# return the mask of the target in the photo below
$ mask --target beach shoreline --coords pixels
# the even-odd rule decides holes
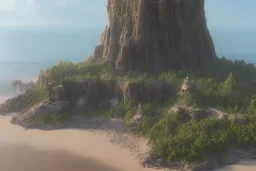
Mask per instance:
[[[79,155],[85,157],[89,157],[94,158],[98,160],[102,163],[112,166],[123,171],[128,171],[132,170],[139,171],[152,171],[157,170],[161,171],[160,169],[148,168],[143,168],[139,162],[148,149],[146,145],[147,145],[145,140],[141,138],[137,138],[126,133],[118,132],[107,130],[103,130],[89,129],[85,130],[72,128],[68,128],[64,129],[47,131],[43,130],[26,130],[16,125],[10,124],[11,116],[3,116],[0,120],[0,127],[5,128],[5,131],[0,131],[0,137],[2,137],[2,141],[0,141],[0,144],[25,144],[34,147],[46,150],[62,150]],[[4,132],[9,132],[8,135]]]
[[[71,121],[58,124],[52,124],[30,125],[29,127],[25,127],[16,123],[12,125],[12,120],[18,114],[11,114],[7,115],[3,115],[0,120],[0,128],[4,131],[0,131],[0,137],[8,137],[6,142],[0,140],[0,145],[18,144],[50,151],[58,150],[81,156],[85,158],[92,158],[105,165],[110,166],[121,171],[131,170],[140,171],[173,171],[174,168],[180,169],[185,167],[185,170],[191,170],[186,163],[174,165],[173,169],[168,169],[162,166],[157,162],[153,160],[149,157],[149,153],[150,148],[146,139],[127,132],[123,119],[108,119],[101,117],[86,117],[78,115],[74,115]],[[256,160],[249,160],[251,155],[242,151],[245,157],[241,157],[241,161],[231,157],[231,163],[225,165],[221,168],[210,165],[195,168],[193,171],[208,171],[212,170],[221,171],[252,171],[249,169],[256,169]],[[0,104],[12,97],[2,97]],[[149,158],[152,162],[147,165],[143,162]],[[247,167],[247,170],[239,169]],[[59,142],[64,142],[64,144],[60,144]],[[239,151],[237,155],[241,155]],[[247,165],[243,166],[245,162]],[[254,159],[252,155],[251,159]]]
[[[121,119],[113,119],[111,120],[98,117],[88,118],[77,116],[73,117],[73,122],[69,122],[61,124],[44,125],[44,127],[36,127],[27,129],[21,126],[11,123],[12,118],[18,114],[13,113],[13,114],[2,115],[0,118],[0,140],[0,145],[19,144],[31,147],[38,149],[51,151],[58,150],[81,156],[85,158],[93,158],[104,165],[112,167],[119,171],[128,171],[132,170],[137,171],[160,171],[165,169],[143,168],[140,162],[147,156],[149,148],[146,139],[132,135],[129,133],[125,132],[124,124]],[[11,97],[3,97],[0,102],[3,103]]]

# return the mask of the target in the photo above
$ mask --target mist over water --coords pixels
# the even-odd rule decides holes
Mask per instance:
[[[16,95],[11,86],[11,81],[17,79],[29,81],[37,76],[41,69],[45,69],[56,64],[61,60],[66,60],[74,62],[82,61],[92,54],[96,45],[99,44],[101,34],[104,29],[94,29],[96,30],[88,29],[83,30],[81,29],[25,29],[12,28],[8,29],[0,29],[0,96],[11,96]]]
[[[11,96],[15,95],[16,91],[13,88],[11,84],[13,80],[21,80],[24,82],[28,82],[34,79],[40,71],[40,69],[45,69],[51,66],[56,64],[57,62],[10,62],[1,62],[0,60],[0,97],[3,96]]]

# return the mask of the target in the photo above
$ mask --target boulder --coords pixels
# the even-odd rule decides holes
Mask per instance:
[[[0,112],[1,114],[5,114],[19,112],[24,109],[27,108],[28,104],[32,103],[31,102],[31,98],[30,97],[32,96],[35,89],[35,87],[32,87],[32,88],[28,90],[24,93],[13,98],[7,100],[2,104],[0,106]]]
[[[68,103],[68,101],[53,101],[45,100],[39,104],[25,110],[24,110],[15,116],[13,117],[12,122],[13,123],[18,125],[25,126],[29,124],[33,124],[42,118],[50,115],[55,114],[63,109],[63,107],[67,105]]]

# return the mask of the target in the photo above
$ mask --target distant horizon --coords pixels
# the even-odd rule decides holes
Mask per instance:
[[[6,28],[0,28],[0,49],[2,54],[0,57],[0,62],[57,62],[61,60],[68,61],[84,61],[88,56],[93,55],[94,47],[100,44],[100,37],[106,27],[90,28],[48,28],[50,27],[45,28],[17,27],[10,29]],[[255,36],[256,38],[256,32],[250,28],[242,28],[244,29],[235,28],[232,30],[221,28],[208,28],[213,39],[217,55],[221,58],[223,56],[232,60],[244,60],[250,62],[256,63],[255,56],[256,58],[256,52],[254,46],[256,43]],[[33,46],[34,48],[29,50],[29,46]],[[46,54],[45,58],[39,57]],[[46,42],[50,40],[50,44]],[[12,56],[16,54],[16,58]],[[50,57],[54,54],[54,58]],[[47,40],[45,36],[48,36]],[[33,49],[38,49],[37,51]]]
[[[24,61],[31,62],[31,60],[40,61],[42,60],[51,62],[56,61],[56,58],[66,60],[75,59],[79,60],[85,58],[94,51],[94,46],[100,43],[100,37],[108,22],[106,6],[106,0],[95,0],[93,4],[88,4],[88,2],[83,0],[46,0],[42,1],[38,0],[0,0],[0,35],[7,31],[11,32],[14,31],[31,31],[31,34],[27,34],[30,41],[21,37],[22,41],[18,36],[14,38],[12,34],[5,36],[1,36],[0,45],[2,47],[1,52],[0,61]],[[225,4],[222,0],[206,0],[205,5],[206,17],[209,30],[213,39],[218,57],[224,56],[229,59],[234,59],[239,58],[248,61],[254,61],[253,56],[256,56],[256,50],[254,46],[256,43],[256,23],[252,22],[256,13],[253,7],[256,6],[256,1],[248,0],[241,2],[241,0],[225,0]],[[47,31],[50,33],[49,40],[51,44],[47,44],[45,38],[39,34]],[[57,37],[52,31],[61,30],[70,35],[61,34],[56,31]],[[55,56],[55,58],[50,57],[41,57],[42,53],[46,55],[50,54]],[[41,51],[39,46],[42,46],[41,40],[43,40],[44,49]],[[25,52],[20,49],[19,46],[23,47]],[[33,46],[33,49],[26,49],[30,46]],[[57,52],[64,49],[64,52]],[[67,39],[62,37],[67,35]],[[62,42],[71,40],[71,42]],[[23,45],[27,43],[28,47]],[[78,43],[84,43],[80,46]],[[38,34],[34,34],[35,30]],[[52,46],[56,46],[55,50]],[[66,48],[69,47],[70,52]]]

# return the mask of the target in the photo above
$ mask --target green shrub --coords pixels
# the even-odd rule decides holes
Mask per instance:
[[[25,108],[31,106],[32,106],[38,103],[42,102],[42,101],[47,99],[49,95],[48,96],[48,91],[43,86],[37,85],[39,86],[35,86],[37,87],[32,91],[29,90],[30,93],[25,93],[26,97],[26,98],[22,100],[22,102],[25,107]]]
[[[130,101],[126,101],[120,104],[116,107],[105,113],[105,116],[109,118],[114,118],[125,117],[128,113],[129,117],[131,116],[133,111],[135,111],[135,107],[133,103]]]
[[[65,122],[71,120],[73,115],[74,115],[75,108],[73,104],[69,104],[65,106],[64,106],[62,110],[54,114],[48,115],[44,117],[43,118],[43,123],[47,123],[56,124]]]
[[[204,110],[194,110],[192,113],[192,117],[195,121],[199,121],[203,119],[205,119],[209,117],[209,112]]]

